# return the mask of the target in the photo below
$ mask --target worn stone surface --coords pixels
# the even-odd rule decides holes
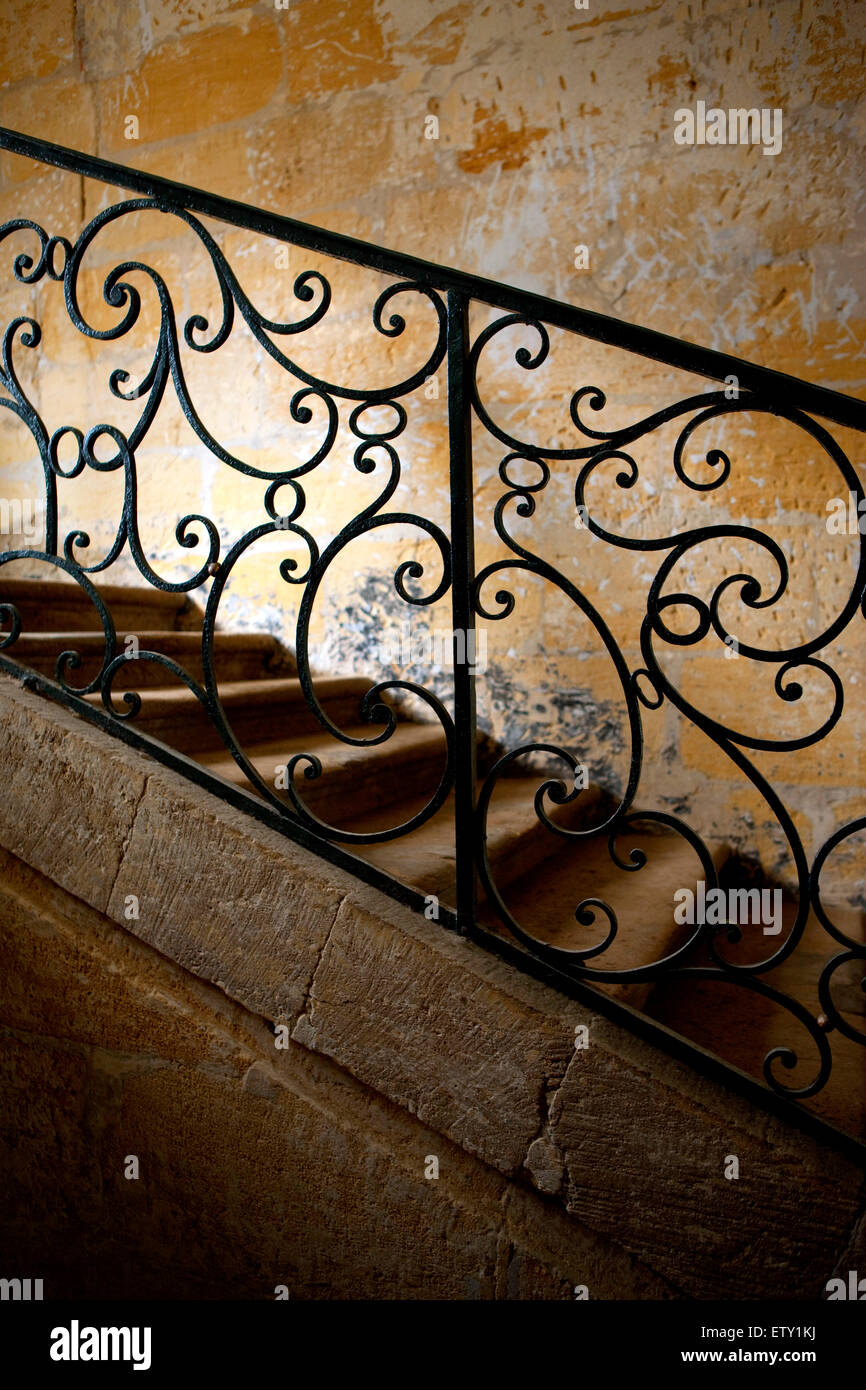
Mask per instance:
[[[42,871],[76,895],[103,911],[108,902],[147,776],[146,765],[131,763],[121,745],[112,741],[97,749],[91,738],[81,738],[85,726],[58,711],[56,719],[46,718],[46,709],[36,698],[25,696],[11,679],[0,678],[0,755],[4,768],[4,794],[0,808],[0,843],[26,862],[37,863]]]
[[[272,1298],[276,1284],[287,1284],[291,1298],[570,1299],[575,1283],[589,1284],[593,1297],[670,1297],[667,1283],[611,1242],[600,1239],[530,1192],[508,1186],[502,1176],[301,1047],[278,1051],[263,1023],[4,853],[0,855],[0,921],[5,970],[0,987],[2,1182],[0,1205],[7,1271],[39,1271],[48,1297]],[[139,1179],[123,1176],[130,1154],[139,1159]],[[439,1177],[424,1177],[430,1157],[438,1158]]]
[[[254,1010],[271,1017],[292,1017],[302,1006],[313,972],[349,881],[313,856],[301,853],[281,837],[258,826],[251,840],[246,818],[205,795],[178,794],[177,778],[153,774],[140,804],[108,906],[108,915],[202,978],[210,980]],[[127,898],[137,898],[139,919],[129,922]]]
[[[53,728],[69,759],[112,781],[131,775],[138,790],[137,805],[114,825],[112,803],[105,804],[105,835],[114,835],[110,897],[98,868],[79,852],[60,881],[149,944],[257,1013],[296,1025],[296,1035],[507,1172],[518,1168],[540,1121],[539,1097],[550,1078],[561,1077],[575,1031],[586,1012],[548,993],[390,901],[147,758],[106,739],[67,712],[55,709],[7,681],[0,684],[11,706],[20,703],[30,722],[10,722],[17,738],[7,757],[24,768]],[[37,868],[56,865],[59,853],[29,808],[30,798],[51,785],[51,763],[29,767],[28,779],[10,779],[9,821],[35,826],[19,856]],[[65,823],[74,818],[76,801],[70,780],[56,784],[50,818]],[[95,790],[89,798],[93,816],[101,813]]]
[[[693,1298],[816,1298],[831,1275],[839,1243],[864,1201],[864,1178],[855,1165],[782,1124],[769,1123],[758,1132],[735,1101],[709,1118],[705,1097],[674,1085],[673,1068],[650,1085],[645,1067],[626,1057],[577,1052],[550,1109],[549,1138],[566,1170],[561,1192],[568,1210],[592,1228],[606,1230]],[[724,1176],[730,1157],[738,1159],[739,1177]]]
[[[528,998],[518,999],[491,975],[473,947],[410,919],[355,889],[341,905],[310,988],[306,1011],[297,1022],[292,1035],[306,1046],[334,1057],[361,1079],[507,1173],[517,1170],[540,1123],[540,1098],[550,1077],[563,1074],[575,1034],[568,1015],[582,1021],[586,1014],[564,1002],[557,1011],[533,1008]]]
[[[240,1249],[231,1287],[249,1297],[281,1262],[307,1293],[341,1297],[355,1279],[367,1296],[422,1296],[435,1266],[442,1297],[567,1297],[569,1284],[585,1283],[601,1297],[818,1296],[864,1205],[863,1177],[851,1163],[713,1081],[320,861],[141,755],[6,681],[0,683],[4,727],[16,733],[4,747],[4,775],[11,794],[2,828],[23,866],[6,863],[7,964],[1,996],[17,1076],[10,1103],[21,1107],[31,1086],[41,1145],[68,1143],[83,1164],[75,1210],[97,1191],[113,1226],[140,1199],[140,1264],[120,1281],[127,1290],[158,1287],[164,1251],[182,1237],[181,1280],[188,1291],[212,1289],[224,1215]],[[82,843],[68,839],[63,887],[33,876],[60,872],[44,804],[63,831],[81,812],[77,786],[39,752],[60,744],[66,757],[90,770],[90,816],[105,815],[106,852],[118,866],[109,899]],[[418,1171],[432,1154],[460,1176],[459,1211],[442,1200],[443,1186],[419,1198]],[[117,1175],[126,1153],[145,1154],[158,1187],[152,1201]],[[101,791],[127,775],[141,790],[125,821]],[[271,1192],[276,1154],[304,1175],[302,1186]],[[97,1272],[121,1258],[108,1234],[90,1261]],[[56,1240],[58,1216],[43,1193],[37,1227]],[[268,1020],[293,1025],[288,1051],[277,1050]],[[40,1087],[39,1074],[56,1053],[60,1086]],[[68,958],[93,938],[94,968]],[[230,1155],[243,1169],[237,1182],[218,1166]],[[739,1180],[723,1177],[727,1155],[740,1158]],[[586,1024],[588,1046],[573,1050],[576,1024]],[[93,915],[105,901],[115,926]],[[125,915],[132,895],[138,898],[139,917]],[[53,1120],[69,1091],[65,1121]]]

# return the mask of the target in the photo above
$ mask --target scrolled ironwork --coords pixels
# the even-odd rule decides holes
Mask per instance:
[[[160,325],[150,367],[135,385],[124,367],[111,370],[108,391],[122,401],[144,400],[138,419],[127,433],[103,421],[86,429],[66,423],[50,436],[21,386],[11,358],[16,334],[25,348],[38,347],[42,332],[36,320],[20,317],[10,323],[3,338],[2,380],[12,399],[3,401],[31,431],[43,461],[46,479],[47,544],[43,552],[6,552],[1,561],[54,557],[58,519],[55,478],[71,482],[88,468],[101,473],[122,472],[125,493],[114,537],[102,558],[86,564],[82,554],[92,544],[88,532],[75,528],[62,541],[63,568],[79,581],[110,569],[126,549],[146,582],[165,592],[194,593],[210,583],[202,634],[203,683],[159,652],[140,651],[135,658],[155,662],[196,696],[251,785],[282,815],[300,820],[320,836],[351,843],[373,843],[405,834],[435,815],[449,795],[453,778],[453,720],[439,698],[419,684],[394,680],[376,683],[359,708],[359,720],[375,727],[370,736],[359,738],[338,727],[319,702],[310,668],[307,635],[313,604],[331,564],[347,545],[378,527],[413,525],[435,542],[441,557],[442,575],[427,596],[406,587],[423,576],[423,565],[413,560],[400,563],[393,577],[395,593],[407,604],[431,604],[447,593],[450,582],[450,543],[439,526],[409,511],[383,511],[399,486],[402,466],[394,441],[405,429],[409,415],[401,401],[439,367],[445,354],[445,308],[438,294],[412,280],[400,280],[378,293],[370,311],[375,331],[391,339],[404,333],[407,320],[395,308],[408,295],[420,296],[434,311],[436,330],[432,346],[420,366],[386,387],[368,388],[319,378],[281,350],[273,339],[303,335],[324,319],[331,304],[331,286],[318,270],[296,275],[292,293],[301,304],[319,300],[304,317],[286,322],[269,318],[257,311],[212,235],[194,215],[157,198],[127,199],[96,214],[72,244],[27,219],[18,219],[0,229],[0,242],[19,231],[37,235],[39,256],[20,253],[13,262],[15,278],[31,286],[44,277],[62,281],[69,320],[84,336],[107,343],[122,340],[140,320],[142,293],[128,277],[138,272],[152,283],[159,302]],[[384,743],[395,733],[396,719],[381,695],[400,691],[422,700],[442,726],[446,754],[442,776],[423,809],[405,823],[378,832],[354,833],[326,824],[306,807],[293,778],[301,764],[308,780],[323,775],[318,758],[301,754],[291,760],[288,803],[261,777],[236,738],[219,695],[213,652],[220,600],[236,564],[261,538],[274,534],[302,541],[310,560],[301,574],[293,555],[279,561],[279,579],[304,588],[296,645],[299,678],[309,707],[327,733],[341,742],[362,746]],[[258,343],[298,385],[289,402],[290,418],[303,427],[314,421],[313,403],[326,411],[326,434],[306,458],[278,470],[263,469],[225,448],[206,427],[191,395],[183,369],[174,303],[163,275],[140,260],[122,260],[103,277],[103,300],[121,315],[116,324],[100,329],[87,319],[80,305],[79,281],[86,254],[101,230],[125,217],[147,211],[177,217],[193,232],[210,260],[222,303],[219,322],[212,326],[203,313],[190,313],[183,325],[182,342],[195,353],[215,354],[229,339],[238,312]],[[268,484],[262,502],[269,521],[248,530],[221,558],[222,540],[216,523],[201,513],[187,513],[176,522],[174,538],[182,549],[198,549],[204,534],[208,549],[192,574],[174,582],[159,574],[148,558],[140,533],[136,453],[150,433],[169,384],[197,439],[223,464]],[[338,398],[354,403],[348,427],[358,440],[353,463],[360,475],[376,475],[381,454],[387,463],[379,493],[323,551],[301,520],[307,500],[301,481],[331,455],[339,430]],[[122,693],[123,710],[114,701],[113,682],[128,660],[115,649],[113,633],[107,637],[102,669],[86,686],[74,687],[65,677],[81,660],[74,651],[61,654],[55,675],[68,694],[86,695],[99,690],[106,711],[119,720],[133,721],[141,709],[141,696],[132,690]],[[364,412],[388,408],[395,418],[388,429],[367,425]],[[76,442],[75,460],[62,466],[58,452],[65,438]],[[19,619],[3,642],[10,648],[21,632]],[[63,247],[63,270],[56,265],[55,250]]]
[[[812,872],[793,818],[778,793],[743,750],[796,752],[819,745],[839,723],[844,701],[843,681],[831,664],[815,655],[850,627],[866,591],[866,538],[862,537],[857,572],[831,620],[815,635],[798,644],[770,650],[742,639],[723,622],[720,605],[732,593],[748,611],[772,609],[789,588],[789,565],[784,549],[769,535],[752,526],[732,524],[693,526],[678,534],[646,537],[620,534],[599,521],[589,505],[590,484],[604,465],[619,464],[613,484],[624,493],[634,488],[641,471],[631,447],[673,421],[681,421],[673,447],[671,471],[679,484],[694,492],[718,492],[733,476],[731,455],[716,446],[704,454],[709,478],[694,476],[686,462],[688,446],[698,430],[712,420],[744,412],[773,414],[802,429],[838,468],[844,486],[859,503],[864,493],[855,469],[829,430],[797,408],[750,392],[710,392],[677,401],[626,427],[606,430],[588,425],[582,407],[601,413],[608,395],[597,386],[581,386],[569,401],[569,420],[584,441],[570,448],[518,437],[495,422],[483,401],[478,379],[484,350],[503,331],[521,326],[536,335],[537,348],[518,347],[513,358],[521,369],[535,371],[550,354],[550,337],[542,321],[511,313],[494,320],[475,338],[470,361],[473,412],[487,433],[509,448],[498,469],[505,489],[494,506],[492,525],[511,557],[492,562],[476,577],[474,600],[477,616],[492,623],[509,617],[515,609],[514,593],[503,587],[495,592],[496,609],[483,599],[483,585],[508,572],[533,574],[560,591],[593,626],[617,672],[630,734],[629,773],[617,805],[596,823],[574,831],[555,824],[544,810],[545,794],[561,803],[573,796],[561,782],[556,796],[551,782],[542,783],[534,800],[537,819],[548,831],[573,840],[606,834],[612,864],[639,874],[648,858],[627,864],[616,853],[616,838],[634,821],[653,819],[684,839],[696,854],[707,889],[718,885],[711,853],[699,834],[682,820],[659,812],[632,813],[642,774],[643,746],[641,707],[655,711],[667,702],[714,743],[763,798],[784,837],[797,874],[796,915],[782,940],[757,961],[738,960],[727,950],[742,938],[736,925],[700,926],[673,951],[636,969],[604,967],[604,957],[618,935],[617,916],[611,904],[598,898],[585,899],[572,908],[577,922],[588,924],[587,910],[601,911],[610,925],[604,939],[584,950],[569,950],[537,939],[515,919],[495,885],[486,846],[490,802],[498,779],[512,761],[540,750],[532,740],[504,754],[486,778],[479,797],[476,843],[479,871],[489,899],[509,931],[535,953],[574,977],[611,985],[640,980],[731,983],[767,998],[805,1028],[818,1054],[817,1072],[807,1084],[787,1085],[778,1072],[797,1066],[797,1052],[784,1046],[771,1049],[762,1063],[765,1082],[777,1094],[802,1100],[817,1094],[829,1079],[833,1059],[827,1036],[834,1028],[851,1040],[866,1041],[863,1033],[845,1021],[832,999],[831,982],[843,964],[866,960],[864,944],[836,931],[821,905],[818,880],[827,856],[851,829],[836,832],[818,853]],[[663,553],[649,588],[640,633],[641,664],[630,669],[603,618],[586,594],[527,545],[525,525],[518,540],[508,516],[529,522],[551,477],[551,464],[581,460],[573,491],[582,526],[597,539],[624,550]],[[830,693],[829,710],[806,732],[797,736],[760,734],[738,720],[715,719],[686,696],[664,669],[656,647],[692,648],[713,634],[725,646],[735,640],[739,658],[775,665],[773,689],[778,699],[792,705],[804,699],[803,676],[820,673]],[[736,538],[757,546],[770,557],[778,576],[767,589],[756,575],[740,570],[719,580],[708,599],[668,586],[682,560],[695,548]],[[828,961],[817,987],[823,1014],[820,1021],[799,1002],[762,978],[790,957],[802,939],[811,906],[827,931],[847,949]],[[670,610],[691,612],[692,626],[678,631],[666,619]],[[529,482],[514,478],[512,466],[518,459],[533,465],[537,476]],[[545,744],[545,751],[568,763],[570,752]],[[706,953],[708,964],[693,964],[698,945]]]

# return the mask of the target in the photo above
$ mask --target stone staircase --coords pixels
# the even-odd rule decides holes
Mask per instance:
[[[398,705],[395,733],[382,744],[344,744],[323,729],[307,706],[292,654],[270,633],[215,633],[213,649],[220,699],[235,737],[262,779],[290,804],[279,782],[280,771],[298,754],[319,759],[322,776],[307,779],[299,767],[295,785],[312,815],[343,832],[371,834],[407,823],[424,808],[438,786],[446,761],[445,737],[438,724],[416,722]],[[603,939],[608,924],[601,913],[590,927],[575,922],[574,909],[587,896],[607,901],[618,915],[619,932],[604,958],[604,969],[632,968],[662,959],[681,944],[689,930],[673,921],[673,889],[694,886],[701,872],[696,856],[678,835],[635,831],[627,844],[646,853],[647,865],[637,874],[619,868],[610,858],[606,836],[589,837],[576,847],[539,824],[532,802],[540,781],[538,773],[503,778],[491,802],[487,841],[492,877],[518,922],[537,939],[567,949],[585,948]],[[783,1041],[777,1016],[758,998],[732,986],[692,981],[688,985],[633,982],[599,985],[606,993],[672,1027],[742,1069],[757,1075],[767,1050]],[[22,618],[22,634],[7,654],[17,662],[52,679],[61,653],[77,652],[81,663],[65,670],[68,681],[82,687],[98,676],[105,646],[97,612],[80,587],[62,581],[8,580],[0,574],[0,601],[14,604]],[[117,672],[115,706],[122,712],[122,691],[136,689],[143,701],[133,723],[138,730],[185,754],[218,778],[256,794],[196,697],[158,662],[137,659]],[[127,634],[136,637],[140,650],[162,653],[201,681],[201,610],[185,596],[142,587],[100,585],[122,652]],[[432,818],[404,836],[371,844],[351,843],[351,853],[445,906],[456,905],[453,798],[449,798]],[[839,1038],[833,1080],[813,1104],[817,1112],[853,1134],[866,1131],[866,1084],[860,1048]],[[316,676],[314,690],[328,718],[351,738],[372,738],[378,727],[361,721],[361,700],[381,675]],[[814,1010],[814,982],[797,953],[768,979]],[[551,808],[550,816],[572,830],[589,824],[605,792],[589,787],[574,805]],[[477,914],[488,931],[507,934],[482,893]],[[730,863],[726,845],[710,845],[717,871]],[[478,745],[482,773],[491,760],[491,748]],[[864,1005],[854,999],[850,1018],[855,1025]],[[820,927],[809,923],[818,951]],[[101,707],[98,693],[84,698]]]
[[[319,758],[323,774],[308,780],[299,767],[295,780],[304,802],[315,816],[341,831],[370,834],[409,822],[434,794],[446,763],[445,739],[439,724],[415,722],[397,707],[398,724],[388,741],[363,745],[342,743],[321,727],[306,703],[292,654],[268,633],[214,634],[214,661],[221,703],[238,742],[261,777],[290,805],[278,775],[296,754]],[[563,947],[585,945],[586,928],[557,926],[550,904],[564,893],[571,902],[574,850],[540,824],[532,805],[541,778],[536,774],[505,777],[494,795],[489,814],[488,853],[497,887],[524,884],[530,897],[543,890],[528,919],[531,930]],[[587,867],[580,893],[602,897],[622,887],[630,889],[632,908],[616,948],[620,962],[647,963],[681,938],[672,920],[670,883],[692,882],[696,860],[678,836],[635,836],[635,843],[655,850],[653,867],[635,897],[635,877],[609,862],[606,837],[586,842],[579,858]],[[82,664],[66,671],[67,680],[80,687],[97,677],[105,646],[96,610],[80,588],[62,581],[11,581],[0,579],[0,601],[13,602],[22,617],[22,634],[9,652],[15,660],[51,678],[62,651],[80,653]],[[255,792],[194,694],[158,662],[140,659],[119,670],[112,690],[136,689],[143,699],[134,727],[190,757],[223,780]],[[140,650],[164,653],[201,680],[201,610],[185,596],[142,587],[100,586],[100,591],[114,620],[119,652],[128,634],[137,639]],[[449,798],[436,816],[404,837],[368,845],[352,843],[352,852],[447,906],[455,906],[453,798]],[[361,699],[381,676],[316,676],[314,689],[327,717],[350,737],[371,740],[380,728],[361,719]],[[572,806],[550,808],[551,817],[571,829],[588,825],[603,793],[591,786]],[[644,1001],[646,986],[619,987],[625,998]],[[492,760],[490,749],[478,744],[482,772]],[[84,698],[101,707],[99,693]],[[637,944],[645,948],[641,960],[634,955]],[[545,863],[541,885],[535,872]],[[114,704],[123,713],[120,694]]]

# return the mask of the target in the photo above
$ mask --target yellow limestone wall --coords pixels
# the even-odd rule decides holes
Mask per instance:
[[[864,392],[863,138],[862,62],[866,6],[829,0],[662,0],[637,6],[601,0],[446,4],[437,0],[294,0],[278,3],[2,0],[1,124],[337,230],[703,343],[858,396]],[[685,456],[691,477],[708,481],[707,450],[725,448],[732,478],[720,491],[691,492],[672,471],[676,422],[634,446],[641,477],[630,490],[616,485],[621,463],[602,465],[586,495],[592,515],[614,533],[657,538],[696,525],[735,521],[764,528],[791,558],[790,589],[776,605],[752,611],[730,591],[721,610],[732,634],[774,648],[797,645],[825,627],[851,583],[859,538],[826,531],[826,502],[848,492],[829,458],[795,425],[751,412],[720,419],[697,431]],[[622,693],[597,634],[555,587],[516,571],[485,586],[488,609],[502,586],[517,600],[509,620],[485,624],[487,671],[478,684],[482,722],[510,746],[527,739],[558,740],[583,759],[594,779],[621,786],[630,754]],[[255,307],[272,318],[297,319],[311,308],[292,294],[297,274],[325,272],[334,300],[319,329],[280,342],[304,368],[350,387],[385,387],[422,365],[436,334],[433,312],[417,295],[395,301],[408,326],[399,338],[377,333],[371,314],[383,277],[209,223]],[[586,384],[604,388],[609,404],[588,422],[620,427],[712,384],[554,332],[548,359],[532,372],[515,363],[516,348],[538,349],[538,336],[527,326],[503,330],[484,357],[478,383],[494,418],[524,441],[566,449],[582,442],[568,418],[571,394]],[[108,375],[122,367],[131,385],[147,372],[160,324],[156,289],[143,271],[123,275],[143,295],[139,322],[116,343],[86,340],[69,324],[59,284],[18,285],[11,262],[36,241],[21,232],[0,247],[3,321],[29,313],[42,324],[41,345],[13,347],[21,383],[50,430],[108,422],[128,432],[142,407],[111,396]],[[435,545],[416,527],[380,528],[349,546],[324,583],[311,627],[317,668],[429,676],[422,661],[405,668],[379,649],[411,620],[413,633],[451,629],[448,601],[410,610],[394,593],[393,572],[408,557],[426,566],[415,591],[431,594],[442,574]],[[224,549],[264,517],[263,484],[214,459],[187,424],[171,391],[137,456],[142,544],[153,568],[173,582],[195,570],[206,553],[179,548],[174,529],[185,512],[203,512],[219,526]],[[325,433],[325,404],[310,399],[311,422],[291,421],[292,382],[238,325],[213,355],[180,348],[190,394],[206,426],[226,448],[256,467],[273,470],[310,458]],[[722,752],[669,708],[645,716],[648,761],[640,804],[685,813],[704,833],[724,835],[790,880],[791,859],[764,802]],[[634,666],[646,593],[663,553],[634,554],[597,540],[575,524],[576,462],[557,459],[531,518],[506,510],[511,533],[588,594]],[[844,719],[817,753],[759,754],[811,848],[861,810],[864,668],[850,633],[823,654],[847,682]],[[218,281],[195,235],[177,219],[150,212],[126,217],[97,236],[78,277],[82,310],[96,329],[117,325],[124,311],[103,301],[104,276],[123,261],[140,258],[165,278],[180,330],[193,313],[220,324]],[[704,710],[766,737],[817,729],[831,708],[827,680],[807,673],[802,700],[788,705],[773,693],[774,666],[729,659],[715,635],[691,647],[655,645],[664,668]],[[404,472],[389,510],[417,511],[448,530],[446,396],[443,370],[405,400],[410,422],[395,443]],[[1,218],[26,216],[69,238],[120,193],[3,153]],[[380,492],[390,464],[380,448],[371,474],[356,470],[346,401],[340,403],[341,432],[328,459],[305,479],[305,523],[320,547]],[[303,548],[282,535],[261,541],[231,575],[222,612],[226,626],[265,625],[291,641],[300,591],[279,580],[278,560]],[[675,144],[675,111],[699,103],[782,112],[781,147]],[[93,558],[105,553],[120,514],[121,473],[90,471],[61,486],[61,535],[85,527]],[[774,584],[775,565],[756,544],[740,538],[695,549],[668,586],[709,598],[720,579],[741,570]],[[475,429],[475,497],[479,564],[507,555],[492,529],[504,446]],[[0,432],[3,499],[25,505],[40,497],[41,470],[29,434],[9,416]],[[855,896],[861,877],[851,846],[837,855],[835,887]],[[863,437],[831,427],[862,477]],[[365,417],[387,430],[394,416],[385,409]],[[127,554],[111,578],[134,578]],[[476,305],[473,332],[490,320]],[[447,694],[447,670],[432,685]]]

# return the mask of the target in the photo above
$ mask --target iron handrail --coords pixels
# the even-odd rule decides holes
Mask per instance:
[[[722,381],[734,375],[743,390],[760,392],[767,399],[798,406],[843,426],[866,430],[866,402],[830,388],[811,384],[784,373],[666,334],[480,276],[464,272],[301,221],[8,129],[0,126],[0,148],[85,177],[152,197],[181,208],[342,260],[397,277],[406,278],[530,317],[612,347],[617,347],[711,380]]]

